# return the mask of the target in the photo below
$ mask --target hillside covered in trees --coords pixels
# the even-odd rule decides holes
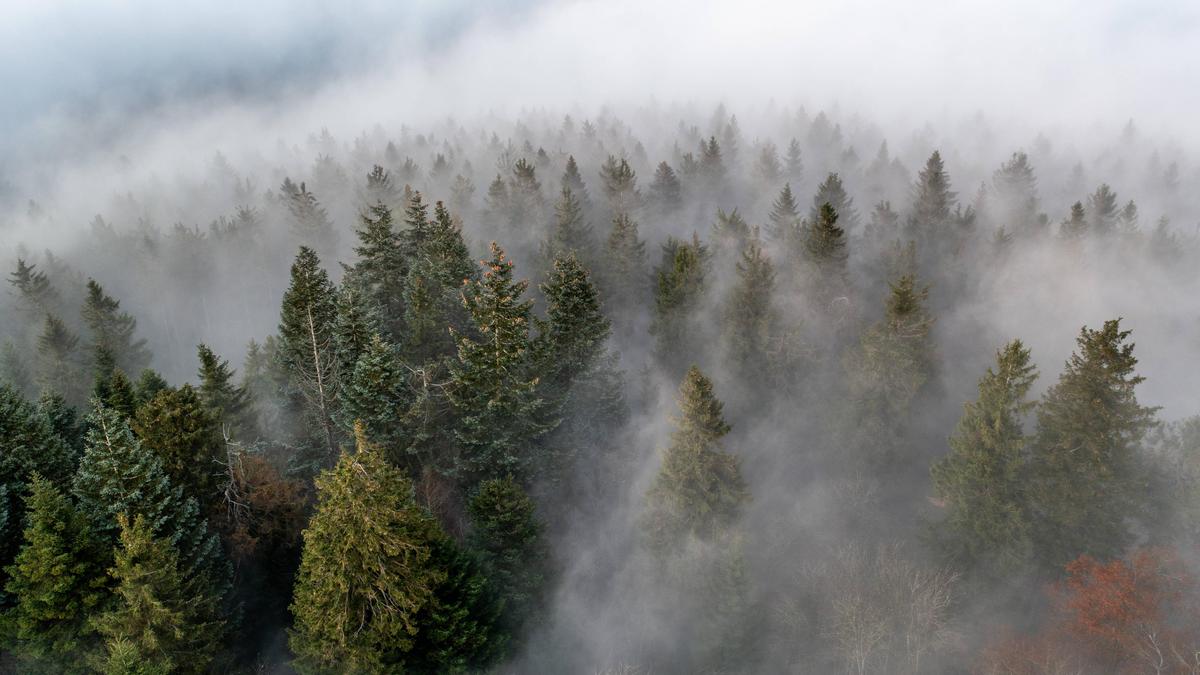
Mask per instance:
[[[1140,134],[1133,124],[1086,156],[1040,135],[1021,147],[963,146],[928,129],[894,140],[861,119],[799,108],[756,109],[746,121],[724,106],[569,114],[546,112],[340,137],[321,131],[266,157],[223,148],[168,180],[123,157],[121,191],[83,198],[96,216],[58,249],[5,239],[7,283],[0,305],[0,636],[4,668],[16,672],[228,672],[979,673],[1200,672],[1200,588],[1196,584],[1200,505],[1200,398],[1194,390],[1200,289],[1196,160]],[[10,219],[28,232],[63,226],[65,208],[11,191],[6,197]]]

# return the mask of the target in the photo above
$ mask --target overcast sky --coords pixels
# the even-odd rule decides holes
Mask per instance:
[[[1190,133],[1200,98],[1200,4],[1186,0],[1015,0],[784,2],[753,0],[721,3],[690,0],[614,0],[573,2],[430,0],[399,2],[225,2],[74,2],[47,0],[6,6],[0,26],[1,148],[9,168],[50,152],[60,155],[87,143],[140,133],[151,121],[200,118],[212,111],[253,110],[277,129],[285,118],[302,127],[367,127],[386,110],[388,115],[441,116],[523,106],[723,99],[733,107],[775,101],[823,106],[836,101],[871,113],[872,118],[919,122],[925,118],[983,110],[992,118],[1076,130],[1135,119],[1141,129],[1193,143]]]

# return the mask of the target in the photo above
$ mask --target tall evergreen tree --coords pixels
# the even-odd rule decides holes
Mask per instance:
[[[561,181],[561,187],[570,190],[573,196],[577,199],[584,214],[591,212],[592,206],[591,198],[576,161],[573,155],[569,155],[567,161]]]
[[[32,479],[26,503],[29,521],[24,530],[23,545],[8,573],[10,577],[5,589],[14,600],[14,605],[8,612],[4,622],[11,626],[15,653],[30,671],[78,673],[86,672],[80,656],[88,651],[94,630],[89,622],[104,600],[106,583],[100,561],[104,559],[104,550],[99,551],[86,520],[80,515],[67,497],[50,481],[36,475]]]
[[[946,246],[943,237],[950,222],[956,195],[950,188],[950,180],[939,152],[935,150],[919,173],[913,189],[913,211],[908,224],[910,236],[920,242],[931,242],[935,246]]]
[[[1061,222],[1059,233],[1061,237],[1065,239],[1072,240],[1078,239],[1084,235],[1088,230],[1089,225],[1082,202],[1077,201],[1072,205],[1069,216]]]
[[[848,282],[847,267],[848,256],[845,231],[840,225],[840,215],[829,203],[822,205],[815,221],[808,223],[805,232],[804,250],[813,278],[812,286],[818,299],[825,304],[835,299],[846,294]]]
[[[37,341],[37,363],[35,381],[43,391],[50,391],[60,394],[72,405],[81,405],[86,395],[86,388],[80,356],[77,351],[79,338],[60,319],[53,315],[47,315],[43,331]]]
[[[997,225],[1024,235],[1035,233],[1039,228],[1039,201],[1036,178],[1026,152],[1016,152],[993,173],[992,186],[995,192],[994,218]]]
[[[415,259],[408,275],[405,288],[405,320],[407,339],[404,345],[404,352],[411,361],[423,363],[450,356],[454,353],[454,341],[448,327],[464,332],[470,323],[458,297],[463,285],[477,276],[475,265],[471,260],[460,230],[445,207],[439,202],[425,242],[415,253]]]
[[[333,420],[336,410],[336,398],[339,382],[337,370],[338,364],[334,332],[336,321],[336,293],[314,250],[302,246],[291,268],[291,282],[283,297],[279,328],[279,346],[277,357],[288,373],[290,390],[301,398],[306,419],[315,434],[314,445],[320,449],[311,463],[321,465],[336,454],[338,438]]]
[[[548,267],[553,264],[554,259],[561,254],[572,252],[585,259],[590,259],[592,252],[592,233],[590,225],[585,220],[583,205],[569,188],[564,187],[559,200],[555,203],[555,217],[547,237],[541,246],[541,254],[544,265]]]
[[[91,334],[93,354],[102,349],[111,355],[116,367],[128,374],[136,374],[149,365],[151,355],[145,344],[145,340],[134,338],[137,322],[130,314],[120,311],[120,303],[106,294],[98,283],[90,278],[87,283],[87,293],[81,314]]]
[[[809,220],[814,223],[820,220],[824,205],[829,204],[838,216],[842,230],[853,230],[857,228],[859,221],[859,216],[853,205],[853,200],[846,191],[839,173],[830,173],[827,177],[819,186],[813,200],[809,215]]]
[[[331,252],[335,243],[336,235],[327,211],[321,204],[314,193],[308,190],[304,181],[297,185],[286,177],[280,189],[283,201],[290,215],[290,224],[293,232],[303,244],[324,252]]]
[[[135,438],[127,422],[116,412],[96,405],[88,417],[87,446],[74,479],[72,489],[80,511],[96,535],[109,545],[116,545],[119,537],[118,515],[143,516],[155,535],[171,543],[178,552],[182,572],[187,578],[200,580],[212,597],[221,597],[229,587],[229,564],[223,557],[219,541],[208,530],[195,499],[184,494],[182,487],[173,486],[157,455]]]
[[[1146,514],[1147,475],[1139,454],[1140,443],[1154,422],[1155,409],[1140,405],[1134,389],[1145,379],[1135,373],[1134,344],[1128,341],[1131,331],[1121,329],[1119,320],[1109,320],[1098,330],[1082,328],[1076,347],[1057,383],[1045,393],[1038,410],[1038,420],[1028,477],[1033,506],[1033,539],[1040,563],[1060,573],[1063,565],[1082,554],[1103,558],[1119,555],[1134,540],[1130,521]]]
[[[510,477],[488,479],[479,485],[468,505],[473,528],[470,540],[474,549],[479,552],[485,568],[504,602],[503,623],[509,634],[517,635],[539,616],[549,578],[548,556],[535,513],[534,503],[516,481]]]
[[[736,264],[737,280],[728,295],[724,306],[724,324],[725,340],[731,365],[739,380],[750,386],[759,386],[772,380],[767,358],[771,334],[778,329],[779,317],[774,303],[775,275],[773,266],[755,235],[741,251],[741,260]]]
[[[459,420],[454,435],[461,448],[457,471],[466,486],[481,480],[511,473],[525,477],[538,468],[533,456],[533,443],[554,426],[541,418],[545,403],[536,390],[537,378],[527,372],[530,344],[531,301],[522,299],[529,282],[513,280],[513,264],[494,241],[491,246],[491,258],[483,263],[485,270],[481,279],[468,285],[463,294],[463,302],[471,316],[476,337],[455,332],[459,357],[449,365],[452,379],[448,394]]]
[[[28,323],[35,324],[44,316],[60,311],[60,295],[45,272],[36,269],[36,265],[28,263],[19,256],[16,269],[10,275],[9,282],[16,291],[20,309]]]
[[[627,214],[641,206],[642,198],[641,194],[637,187],[637,180],[636,173],[626,159],[609,155],[600,170],[605,193],[611,211],[614,215]]]
[[[778,242],[783,240],[789,230],[795,227],[800,220],[799,209],[792,192],[790,183],[785,183],[777,199],[773,202],[766,233],[769,240]]]
[[[250,394],[246,388],[234,382],[234,372],[230,369],[228,361],[221,358],[206,345],[200,344],[197,348],[200,365],[197,374],[201,381],[197,391],[205,406],[215,414],[216,418],[232,437],[241,439],[245,435],[254,433]]]
[[[728,530],[738,519],[749,496],[741,471],[738,458],[722,449],[721,439],[731,430],[723,416],[723,404],[715,397],[712,382],[693,365],[684,377],[677,400],[681,414],[676,420],[670,444],[662,456],[662,464],[647,497],[647,506],[642,525],[651,548],[658,552],[669,552],[690,537],[709,540]]]
[[[131,523],[127,514],[118,514],[117,520],[120,530],[114,565],[108,572],[115,582],[115,604],[94,619],[94,625],[104,642],[104,648],[96,657],[94,667],[104,673],[205,673],[219,648],[225,625],[218,615],[220,601],[197,577],[189,577],[180,561],[180,555],[169,539],[155,536],[155,531],[144,515],[139,514]]]
[[[802,181],[804,173],[804,167],[800,143],[794,138],[790,140],[785,160],[785,171],[790,181],[798,184]]]
[[[698,344],[691,324],[707,290],[706,278],[709,255],[707,249],[695,235],[692,242],[688,243],[671,238],[663,247],[663,259],[656,272],[655,311],[651,332],[656,338],[656,352],[661,363],[671,372],[681,371]]]
[[[657,167],[649,189],[649,202],[660,216],[673,214],[681,208],[683,201],[682,186],[675,171],[667,162],[663,161]]]
[[[420,640],[418,616],[432,600],[434,589],[447,575],[432,565],[432,543],[437,537],[437,523],[414,502],[411,482],[397,469],[389,465],[378,450],[369,445],[359,431],[355,454],[343,453],[335,466],[316,477],[317,507],[304,533],[304,549],[291,607],[296,621],[288,642],[297,658],[293,665],[302,673],[365,672],[401,671],[404,655]]]
[[[639,237],[638,224],[627,214],[619,214],[613,220],[612,228],[605,247],[604,262],[597,277],[605,296],[606,303],[618,314],[632,311],[643,303],[648,292],[649,280],[645,255],[645,242]]]
[[[1088,217],[1088,230],[1097,235],[1106,235],[1114,232],[1118,221],[1119,211],[1117,195],[1107,184],[1101,184],[1093,194],[1088,197],[1087,211]]]
[[[348,269],[344,285],[358,287],[371,312],[382,320],[383,328],[392,340],[402,334],[399,319],[403,312],[403,287],[408,268],[408,258],[400,236],[394,225],[392,210],[384,204],[376,203],[360,215],[360,228],[356,231],[360,243],[353,249],[359,260]]]
[[[998,351],[995,369],[989,368],[978,384],[978,399],[964,405],[964,411],[949,442],[950,453],[932,466],[933,487],[945,510],[945,518],[937,525],[936,540],[955,568],[991,582],[1000,581],[1021,570],[1028,563],[1032,552],[1025,469],[1028,449],[1024,421],[1035,405],[1027,398],[1037,376],[1027,348],[1017,339]]]
[[[219,419],[197,391],[188,383],[179,388],[165,390],[138,410],[131,425],[142,445],[152,451],[158,458],[172,485],[182,487],[185,494],[194,499],[210,513],[215,512],[226,470],[227,456],[219,425]]]

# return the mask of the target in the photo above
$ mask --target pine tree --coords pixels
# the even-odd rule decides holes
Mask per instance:
[[[161,392],[138,410],[131,424],[142,445],[155,453],[172,484],[183,488],[184,492],[212,512],[219,498],[227,457],[219,425],[219,419],[197,391],[188,383],[181,387]]]
[[[420,640],[418,616],[431,603],[435,587],[446,580],[446,573],[433,565],[433,545],[438,535],[436,522],[414,502],[412,484],[357,432],[357,452],[342,455],[334,467],[321,473],[316,479],[317,507],[304,533],[304,551],[293,597],[292,612],[296,620],[288,642],[297,658],[293,665],[302,673],[399,671],[403,656]]]
[[[1060,236],[1065,239],[1072,240],[1078,239],[1084,235],[1088,230],[1089,226],[1084,207],[1081,202],[1077,201],[1071,207],[1070,215],[1061,223],[1060,230]]]
[[[365,189],[362,195],[363,209],[369,209],[381,205],[390,209],[396,208],[400,205],[401,195],[389,173],[382,166],[375,164],[367,175]]]
[[[793,138],[789,143],[788,149],[785,162],[785,168],[786,174],[790,181],[798,184],[802,181],[804,173],[804,167],[802,158],[802,154],[799,142]]]
[[[355,285],[345,284],[337,291],[336,306],[336,315],[333,331],[333,340],[337,361],[337,374],[342,379],[350,377],[359,357],[364,353],[373,335],[381,330],[380,322]]]
[[[98,283],[90,278],[87,283],[87,294],[81,314],[91,333],[93,354],[100,350],[105,350],[111,355],[116,367],[128,374],[136,374],[149,365],[151,355],[145,344],[145,340],[138,340],[133,337],[138,322],[127,313],[120,311],[120,303],[106,294]]]
[[[913,189],[913,213],[909,221],[910,236],[921,242],[932,242],[934,246],[946,246],[943,237],[951,220],[952,209],[957,195],[950,188],[950,179],[944,168],[944,164],[938,151],[934,151],[923,169],[919,172],[917,181]]]
[[[804,251],[814,277],[813,286],[819,299],[825,304],[846,293],[848,284],[847,271],[848,256],[845,231],[840,225],[840,214],[827,202],[822,205],[815,221],[808,223],[805,232]]]
[[[935,493],[944,506],[946,515],[938,525],[935,535],[944,555],[960,570],[989,581],[999,581],[1021,571],[1029,561],[1032,552],[1025,471],[1028,438],[1024,430],[1025,419],[1035,406],[1027,397],[1037,375],[1028,349],[1017,339],[998,352],[995,369],[989,368],[979,382],[977,399],[964,405],[964,411],[949,442],[950,453],[934,464],[931,471]]]
[[[857,228],[859,221],[859,217],[853,205],[853,200],[846,191],[839,174],[831,172],[819,186],[813,200],[809,215],[810,222],[817,222],[821,219],[823,207],[828,203],[838,216],[840,226],[844,230],[853,230]]]
[[[637,179],[636,174],[626,158],[619,159],[613,155],[609,155],[600,170],[605,193],[611,211],[614,215],[627,214],[641,206],[642,199],[641,194],[637,187]]]
[[[468,505],[473,528],[470,540],[473,548],[480,553],[483,564],[493,584],[500,592],[504,607],[503,624],[510,634],[517,635],[540,615],[549,578],[548,559],[533,501],[512,477],[488,479],[479,485]]]
[[[213,597],[221,597],[229,587],[230,566],[223,558],[219,541],[208,530],[195,499],[184,494],[182,487],[172,485],[157,455],[135,438],[127,422],[114,411],[95,405],[88,418],[87,446],[73,481],[72,490],[80,511],[97,537],[109,545],[115,545],[119,537],[118,515],[143,516],[155,535],[171,543],[178,552],[182,572],[186,578],[199,580]]]
[[[682,206],[683,200],[682,187],[676,173],[668,163],[664,161],[657,166],[649,191],[649,201],[654,207],[658,215],[669,215],[678,211]]]
[[[403,349],[410,361],[424,363],[453,355],[455,344],[448,327],[463,331],[468,329],[469,321],[458,294],[465,283],[477,277],[475,266],[471,261],[459,227],[455,224],[448,210],[439,202],[425,242],[415,253],[415,259],[406,281],[405,294],[405,323],[408,337]]]
[[[406,366],[394,347],[376,334],[359,360],[347,384],[340,392],[340,412],[343,425],[352,429],[355,423],[361,424],[366,438],[378,446],[393,463],[403,467],[408,464],[406,454],[411,440],[402,415],[412,406],[414,395],[408,383]]]
[[[648,292],[648,276],[645,254],[645,243],[639,236],[637,223],[627,214],[620,214],[614,218],[612,228],[605,247],[604,263],[597,277],[605,296],[606,304],[613,308],[614,315],[622,315],[642,305]]]
[[[301,182],[298,186],[286,177],[280,189],[283,200],[291,217],[290,222],[293,233],[299,238],[303,245],[327,252],[332,251],[336,238],[333,226],[326,210],[312,192],[308,190],[305,183]]]
[[[719,257],[724,259],[728,256],[736,255],[745,246],[751,235],[751,228],[735,207],[728,213],[721,209],[717,210],[717,218],[712,227],[712,240]]]
[[[555,205],[555,218],[546,240],[542,243],[540,252],[545,266],[549,267],[557,256],[568,252],[574,252],[581,257],[590,258],[592,251],[592,233],[590,225],[585,221],[583,205],[569,188],[564,187],[560,198]]]
[[[1039,201],[1036,178],[1025,152],[1015,152],[1009,161],[1003,163],[993,174],[992,186],[995,191],[996,223],[1010,231],[1027,235],[1036,232],[1039,225]]]
[[[1128,341],[1131,331],[1121,329],[1119,320],[1109,320],[1098,330],[1082,328],[1076,348],[1057,383],[1046,392],[1038,409],[1037,425],[1028,477],[1033,504],[1033,540],[1040,561],[1049,570],[1060,571],[1065,563],[1083,554],[1104,558],[1120,555],[1134,539],[1129,520],[1144,515],[1148,480],[1139,455],[1140,443],[1154,422],[1156,409],[1140,405],[1134,389],[1145,379],[1135,373],[1134,345]]]
[[[561,188],[570,191],[580,204],[581,209],[584,214],[590,213],[592,209],[591,198],[573,155],[569,155],[567,161],[561,181]]]
[[[21,310],[27,322],[35,323],[42,317],[60,310],[60,296],[45,272],[36,270],[36,265],[28,263],[19,256],[16,269],[10,275],[9,282],[16,290]]]
[[[740,463],[737,457],[723,450],[721,440],[731,429],[723,417],[723,405],[714,395],[712,382],[693,365],[684,377],[677,400],[682,415],[676,418],[670,445],[663,454],[662,464],[647,497],[647,506],[642,525],[651,548],[658,553],[667,553],[691,537],[709,541],[724,532],[738,520],[749,495],[740,471]]]
[[[338,364],[334,332],[336,321],[336,293],[314,250],[302,246],[291,268],[291,282],[283,297],[279,328],[279,345],[277,357],[288,372],[290,389],[301,397],[308,422],[318,439],[313,444],[320,448],[312,462],[319,467],[336,454],[338,438],[333,421],[336,410],[336,398],[338,386]]]
[[[94,626],[104,641],[104,649],[95,657],[94,667],[101,672],[115,675],[119,673],[143,673],[206,672],[219,648],[225,624],[218,616],[219,598],[211,595],[208,588],[196,578],[188,576],[179,554],[169,539],[155,536],[155,531],[144,515],[137,515],[131,523],[127,514],[117,515],[120,532],[114,565],[108,572],[115,582],[115,605],[94,619]]]
[[[752,389],[772,381],[767,355],[772,332],[778,329],[779,317],[774,305],[775,274],[773,266],[756,235],[744,247],[736,267],[737,280],[728,295],[724,306],[724,333],[730,364],[738,379]]]
[[[26,504],[28,523],[24,531],[22,548],[8,572],[10,577],[5,589],[16,602],[5,618],[12,627],[15,653],[29,670],[43,669],[47,672],[85,672],[79,656],[88,649],[94,630],[88,622],[105,597],[104,571],[100,563],[103,557],[84,518],[79,514],[66,496],[51,482],[35,474],[31,482]]]
[[[800,219],[799,210],[791,189],[790,183],[786,183],[782,189],[777,199],[773,202],[766,233],[769,240],[777,242],[783,241],[789,231],[797,225]]]
[[[197,348],[200,365],[197,374],[201,381],[197,391],[205,406],[214,414],[221,425],[232,437],[241,439],[254,432],[250,394],[245,387],[234,383],[234,372],[230,369],[228,361],[219,357],[207,345],[199,344]],[[150,398],[158,393],[154,392]]]
[[[708,183],[709,187],[717,187],[725,177],[725,166],[721,148],[715,136],[711,136],[708,141],[700,140],[700,158],[699,165],[700,171]]]
[[[664,245],[662,262],[656,272],[655,310],[651,333],[656,337],[656,352],[661,363],[671,372],[682,371],[689,354],[695,354],[696,341],[688,338],[693,335],[691,324],[707,290],[706,277],[709,257],[707,247],[699,242],[698,237],[694,237],[690,244],[672,238]]]
[[[449,365],[452,379],[448,394],[459,420],[454,435],[461,448],[457,471],[466,486],[488,478],[511,473],[525,477],[537,467],[531,445],[554,425],[541,419],[545,404],[536,391],[537,378],[526,373],[530,344],[531,301],[521,299],[528,285],[527,281],[513,281],[513,264],[494,241],[491,245],[491,259],[483,262],[485,270],[482,279],[469,284],[463,294],[463,302],[471,316],[477,338],[455,331],[459,357]]]
[[[1106,184],[1101,184],[1093,194],[1088,197],[1087,213],[1088,217],[1088,230],[1097,235],[1107,235],[1115,232],[1119,214],[1117,194]]]
[[[72,405],[78,406],[83,402],[86,392],[79,356],[76,350],[79,338],[56,316],[47,314],[42,334],[37,339],[37,364],[35,380],[38,386],[44,391],[51,391],[60,394]]]
[[[849,423],[853,430],[851,443],[860,451],[859,464],[874,471],[885,472],[902,460],[901,454],[911,422],[911,408],[915,399],[926,390],[934,374],[933,347],[929,338],[933,322],[925,307],[929,289],[919,287],[914,275],[906,274],[890,285],[890,293],[885,302],[884,318],[864,333],[857,348],[847,356],[846,365],[851,402]]]
[[[401,237],[395,228],[391,209],[383,204],[375,204],[360,216],[361,227],[356,231],[360,244],[353,249],[359,260],[348,269],[343,286],[354,286],[362,295],[372,314],[380,318],[389,338],[396,339],[403,333],[399,319],[403,312],[403,287],[409,263]]]
[[[132,418],[138,406],[138,399],[134,386],[122,370],[116,366],[115,361],[107,349],[102,347],[96,350],[93,368],[94,372],[94,380],[90,397],[118,412],[126,419]]]

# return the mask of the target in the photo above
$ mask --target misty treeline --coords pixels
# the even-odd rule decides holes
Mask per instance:
[[[98,194],[6,195],[8,218],[48,229],[80,203],[105,209],[53,252],[34,242],[7,242],[0,363],[0,629],[7,668],[24,672],[503,672],[1200,673],[1200,590],[1195,583],[1200,421],[1140,402],[1136,323],[1114,315],[1054,329],[1060,352],[1038,355],[1023,340],[1075,315],[1073,291],[1179,305],[1163,333],[1188,330],[1200,239],[1172,222],[1193,223],[1200,211],[1182,153],[1155,147],[1132,127],[1087,155],[1058,149],[1044,136],[988,167],[984,141],[953,144],[925,128],[893,155],[878,129],[860,120],[776,109],[748,132],[722,107],[677,123],[663,109],[575,118],[547,113],[337,139],[327,131],[267,155],[216,153],[197,171],[146,168],[123,156]],[[1194,368],[1196,344],[1170,353],[1178,369]],[[978,119],[957,138],[987,137]],[[1053,317],[1025,313],[1051,298]]]

